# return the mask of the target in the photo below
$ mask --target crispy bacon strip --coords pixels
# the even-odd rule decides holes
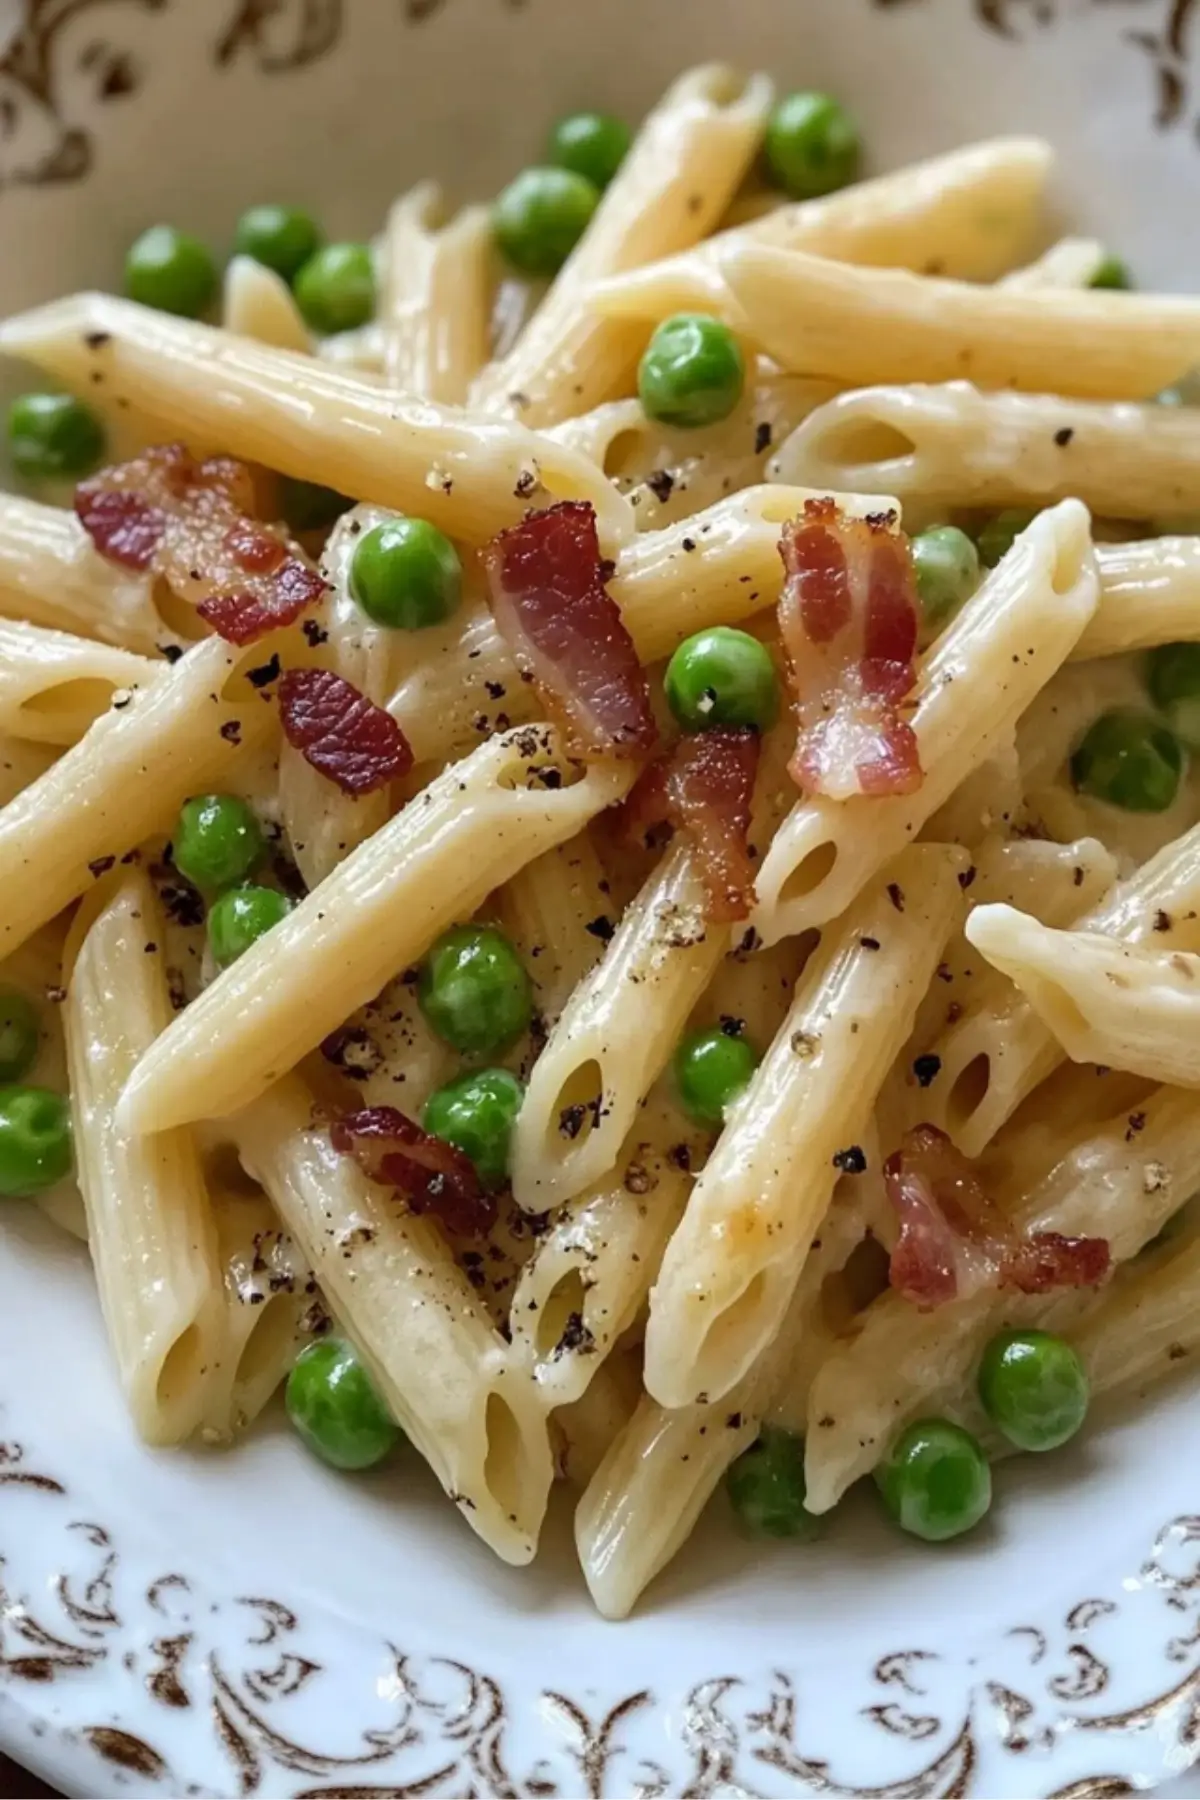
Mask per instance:
[[[563,724],[575,754],[637,757],[650,753],[658,739],[647,682],[633,641],[605,587],[594,508],[584,502],[567,502],[528,515],[523,523],[500,533],[484,553],[493,614],[522,674],[533,681],[543,702]]]
[[[626,829],[632,837],[643,841],[654,828],[666,823],[689,834],[698,856],[708,893],[708,917],[715,922],[732,922],[747,918],[753,901],[754,867],[748,840],[752,803],[760,753],[760,737],[751,729],[722,728],[687,736],[642,774],[625,804]]]
[[[496,1220],[496,1201],[484,1191],[473,1164],[463,1151],[428,1133],[397,1109],[382,1105],[341,1116],[332,1123],[330,1133],[334,1149],[352,1156],[369,1179],[401,1190],[411,1211],[419,1215],[432,1214],[455,1235],[483,1236]]]
[[[372,791],[409,772],[413,764],[413,753],[403,730],[387,711],[379,707],[343,677],[327,669],[287,670],[279,684],[280,715],[285,738],[316,769],[348,794],[358,796]]]
[[[131,461],[105,469],[76,488],[75,511],[100,554],[126,568],[155,572],[227,640],[240,646],[293,621],[325,591],[326,583],[280,527],[269,527],[256,520],[253,480],[247,467],[229,458],[214,458],[200,464],[181,443],[152,448]]]
[[[914,687],[919,615],[915,575],[909,544],[890,514],[849,520],[832,498],[808,501],[803,516],[786,525],[779,545],[787,576],[779,608],[781,635],[787,654],[799,732],[790,772],[802,790],[843,800],[856,794],[882,796],[915,792],[924,780],[916,736],[899,709]]]
[[[887,1191],[900,1220],[900,1234],[890,1262],[890,1285],[919,1308],[930,1309],[993,1288],[1013,1289],[1028,1294],[1101,1284],[1111,1266],[1108,1240],[1039,1232],[1021,1236],[990,1199],[968,1161],[945,1134],[929,1124],[908,1132],[900,1149],[883,1166]]]

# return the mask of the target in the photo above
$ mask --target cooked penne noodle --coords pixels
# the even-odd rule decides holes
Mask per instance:
[[[70,632],[147,656],[181,640],[159,615],[152,577],[127,570],[101,557],[73,513],[14,495],[0,495],[0,614],[51,629]],[[203,635],[203,627],[190,633],[193,637]]]
[[[588,227],[510,353],[487,369],[474,389],[471,406],[487,414],[513,415],[533,427],[546,426],[631,391],[634,369],[646,337],[638,324],[604,317],[587,306],[588,290],[599,280],[695,245],[716,225],[759,149],[773,97],[773,84],[762,74],[745,78],[727,66],[711,64],[683,75],[645,120],[637,140],[602,199]]]
[[[1033,138],[1003,138],[985,141],[850,187],[823,199],[779,206],[750,222],[725,231],[691,251],[605,281],[592,290],[588,303],[614,315],[656,321],[682,309],[710,310],[726,297],[719,269],[725,255],[744,244],[765,243],[858,264],[932,270],[960,280],[987,282],[1010,270],[1032,243],[1041,198],[1053,159],[1049,145]]]
[[[913,1417],[945,1415],[979,1431],[986,1429],[976,1391],[976,1366],[990,1336],[1003,1325],[1034,1325],[1053,1330],[1067,1325],[1095,1303],[1093,1294],[1076,1290],[1031,1296],[991,1291],[924,1312],[891,1292],[874,1302],[860,1322],[857,1334],[836,1349],[818,1375],[810,1395],[806,1457],[807,1505],[817,1513],[827,1511],[856,1479],[870,1471],[896,1433]],[[1095,1132],[1055,1166],[1011,1210],[1019,1227],[1084,1233],[1107,1237],[1115,1263],[1127,1261],[1149,1242],[1200,1183],[1200,1095],[1166,1087],[1139,1104],[1136,1129],[1124,1113]]]
[[[238,649],[215,637],[198,644],[149,686],[132,692],[127,705],[112,708],[71,748],[0,812],[0,873],[8,897],[0,922],[0,948],[6,954],[91,886],[97,873],[136,850],[147,838],[169,828],[183,799],[217,786],[242,756],[277,729],[277,715],[245,678],[245,670],[264,659],[263,642]]]
[[[622,798],[636,773],[632,765],[595,766],[583,775],[565,757],[554,729],[532,725],[493,739],[441,776],[372,838],[357,847],[308,898],[218,977],[147,1053],[129,1084],[122,1105],[123,1122],[131,1130],[161,1131],[171,1124],[221,1116],[249,1103],[426,950],[443,928],[471,916],[489,892],[542,852],[573,836],[599,811]]]
[[[1192,409],[1064,399],[1048,394],[986,393],[962,380],[940,386],[872,387],[829,401],[800,424],[770,467],[771,479],[797,484],[855,489],[882,488],[905,500],[950,507],[1001,507],[1053,502],[1074,496],[1107,518],[1142,519],[1186,513],[1194,492],[1193,473],[1200,444],[1200,425]]]
[[[0,807],[5,806],[20,793],[43,775],[56,759],[57,753],[55,747],[40,743],[32,743],[25,739],[3,736],[0,740]]]
[[[1054,244],[1035,261],[1002,277],[997,285],[1010,290],[1032,292],[1048,288],[1067,289],[1087,289],[1107,258],[1105,247],[1098,240],[1068,237]]]
[[[1075,655],[1085,659],[1105,657],[1177,641],[1200,641],[1200,537],[1174,537],[1096,547],[1101,583],[1100,605],[1076,647]]]
[[[1041,514],[921,661],[913,720],[926,779],[916,794],[883,799],[858,797],[842,802],[822,798],[798,802],[777,833],[757,878],[758,904],[751,922],[767,944],[821,924],[844,909],[874,873],[912,839],[972,770],[1003,744],[1020,714],[1069,653],[1096,607],[1098,584],[1086,510],[1074,501]]]
[[[448,218],[445,198],[438,184],[426,181],[399,199],[389,214],[383,241],[384,280],[381,308],[384,345],[383,368],[389,383],[401,393],[455,405],[465,404],[471,384],[489,357],[493,236],[490,209],[473,205]]]
[[[1200,955],[1121,944],[1099,933],[1050,929],[1010,905],[977,906],[965,928],[970,941],[994,967],[1013,982],[1070,1059],[1124,1070],[1154,1081],[1188,1087],[1200,1087]]]
[[[287,282],[277,273],[252,257],[236,254],[227,265],[223,281],[221,320],[223,330],[279,349],[309,354],[312,350],[312,341]]]
[[[558,1460],[561,1477],[572,1487],[582,1492],[594,1475],[612,1443],[628,1425],[641,1398],[641,1382],[635,1353],[617,1353],[595,1372],[583,1395],[554,1413],[553,1428],[558,1444]]]
[[[323,360],[345,369],[353,370],[361,375],[383,377],[385,342],[383,325],[379,320],[373,319],[363,326],[337,333],[319,340],[315,347],[315,354]]]
[[[613,928],[613,907],[603,867],[586,830],[518,871],[496,897],[500,918],[530,973],[536,994],[538,1013],[546,1030],[553,1029],[572,993],[591,973],[603,955],[605,943]]]
[[[84,293],[20,315],[0,325],[0,351],[28,360],[57,378],[84,387],[93,372],[122,393],[160,435],[204,439],[245,460],[429,519],[453,536],[478,545],[521,517],[525,507],[568,497],[592,502],[606,546],[616,547],[634,534],[632,511],[590,461],[511,422],[476,419],[431,401],[408,400],[380,384],[322,360],[277,349],[100,293]]]
[[[60,746],[76,744],[115,701],[142,689],[148,691],[166,674],[167,664],[128,651],[63,632],[0,617],[0,731],[34,742]]]
[[[968,380],[983,388],[1014,388],[1033,395],[1060,392],[1082,398],[1144,401],[1200,363],[1200,302],[1190,298],[1050,289],[1031,293],[921,276],[900,270],[865,269],[754,243],[723,254],[719,267],[729,298],[721,310],[740,323],[755,344],[786,368],[855,385]]]
[[[216,1230],[198,1151],[188,1131],[169,1131],[147,1138],[130,1135],[116,1122],[115,1104],[129,1073],[171,1018],[156,896],[144,872],[133,867],[83,909],[75,923],[66,956],[67,997],[63,1011],[70,1075],[78,1177],[87,1212],[88,1238],[105,1324],[119,1379],[137,1429],[148,1443],[181,1443],[203,1418],[208,1381],[221,1347],[223,1299]]]
[[[1193,1226],[1187,1234],[1170,1238],[1158,1249],[1121,1268],[1110,1285],[1071,1334],[1071,1342],[1087,1371],[1092,1397],[1143,1394],[1147,1385],[1187,1368],[1200,1348],[1200,1240]]]
[[[311,1094],[293,1077],[284,1079],[231,1122],[243,1164],[268,1194],[283,1224],[305,1255],[336,1318],[361,1353],[393,1414],[472,1528],[507,1562],[521,1564],[532,1559],[554,1474],[546,1419],[527,1383],[514,1376],[505,1345],[456,1263],[436,1223],[397,1208],[387,1190],[367,1180],[352,1158],[335,1153],[325,1131],[313,1127]]]
[[[676,1407],[727,1395],[779,1331],[846,1155],[856,1148],[871,1117],[879,1087],[906,1039],[962,902],[958,877],[968,864],[964,852],[944,846],[913,846],[890,866],[816,952],[770,1050],[733,1110],[663,1257],[651,1304],[646,1339],[646,1387],[662,1405]]]

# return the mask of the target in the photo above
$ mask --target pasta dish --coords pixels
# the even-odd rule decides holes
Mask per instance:
[[[579,1562],[600,1611],[625,1616],[719,1490],[746,1531],[805,1539],[863,1476],[900,1529],[933,1543],[972,1530],[1003,1487],[1002,1456],[1057,1450],[1102,1396],[1140,1396],[1200,1344],[1200,820],[1200,521],[1193,514],[1200,300],[1141,292],[1109,248],[1084,238],[1046,243],[1047,144],[1006,137],[864,180],[858,131],[840,103],[710,66],[682,76],[635,133],[610,116],[574,114],[495,202],[454,211],[431,182],[399,198],[374,243],[327,243],[305,212],[264,202],[243,214],[226,267],[183,228],[154,224],[128,249],[124,293],[62,297],[0,324],[0,350],[46,377],[8,415],[16,487],[0,512],[0,1211],[35,1205],[88,1244],[117,1380],[146,1443],[229,1445],[279,1393],[306,1447],[347,1473],[419,1454],[471,1528],[507,1563],[531,1560],[555,1484],[573,1488]]]

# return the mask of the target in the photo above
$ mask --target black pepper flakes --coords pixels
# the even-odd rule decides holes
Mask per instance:
[[[1125,1142],[1130,1143],[1144,1130],[1147,1121],[1145,1111],[1135,1111],[1128,1116],[1128,1128],[1125,1134]]]
[[[1174,925],[1170,914],[1160,908],[1155,915],[1153,930],[1158,933],[1165,933],[1170,931]]]
[[[682,548],[684,552],[689,553],[694,552],[697,547],[695,540],[689,537],[685,537],[682,541]]]
[[[87,864],[92,877],[97,879],[110,870],[115,864],[115,856],[109,855],[94,859]]]
[[[309,618],[303,622],[302,627],[303,634],[310,647],[316,648],[328,641],[329,632],[322,627],[317,620]]]
[[[1075,434],[1073,428],[1069,427],[1063,427],[1056,432],[1054,440],[1057,446],[1065,448],[1072,442]]]
[[[757,424],[755,434],[755,455],[762,455],[772,444],[772,427],[770,422],[764,421]]]
[[[267,663],[247,671],[247,678],[253,687],[260,690],[278,679],[281,673],[281,661],[277,652],[270,659]]]
[[[897,912],[903,913],[905,909],[905,899],[903,891],[898,883],[892,882],[887,885],[887,893],[890,901]]]
[[[942,1063],[938,1054],[926,1053],[917,1057],[913,1064],[913,1072],[919,1086],[923,1089],[929,1088],[941,1071]]]
[[[600,914],[585,925],[586,932],[606,944],[612,941],[615,934],[615,927],[611,919],[605,914]]]
[[[221,726],[220,733],[221,737],[231,743],[237,745],[241,740],[241,724],[239,719],[231,719]]]
[[[160,654],[166,659],[168,663],[173,665],[179,661],[185,653],[182,646],[171,644],[157,645]]]
[[[859,941],[861,948],[873,952],[878,951],[881,947],[879,939],[869,936],[862,936]]]
[[[856,1175],[864,1173],[867,1168],[867,1158],[862,1148],[856,1144],[835,1153],[832,1164],[843,1173]]]
[[[112,334],[105,330],[95,330],[84,333],[84,342],[89,349],[96,350],[104,348],[111,342]]]
[[[977,872],[975,865],[970,865],[967,869],[959,873],[958,880],[960,887],[964,892],[969,890],[976,880]]]

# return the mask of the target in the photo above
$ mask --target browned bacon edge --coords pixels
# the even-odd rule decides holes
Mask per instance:
[[[463,1151],[425,1131],[397,1109],[383,1105],[340,1116],[331,1123],[330,1134],[334,1149],[352,1156],[370,1180],[401,1190],[412,1213],[433,1215],[453,1234],[463,1236],[482,1236],[490,1229],[496,1218],[495,1200],[484,1190],[473,1164]]]
[[[648,684],[631,637],[605,584],[594,509],[590,503],[568,501],[528,515],[522,523],[500,533],[484,553],[493,614],[523,676],[534,684],[545,705],[562,724],[574,754],[639,758],[652,752],[657,737]]]
[[[708,894],[707,915],[713,922],[734,922],[748,917],[754,898],[754,865],[748,840],[752,803],[761,747],[758,733],[751,729],[717,728],[685,737],[643,773],[625,803],[625,829],[632,838],[643,841],[653,829],[665,823],[688,833],[698,858]]]
[[[410,772],[414,755],[402,729],[387,711],[373,703],[348,681],[332,671],[317,669],[287,670],[279,684],[279,707],[284,734],[288,742],[319,772],[347,793],[356,796],[370,792]]]
[[[921,1309],[931,1309],[988,1289],[1010,1289],[1029,1294],[1101,1284],[1110,1270],[1110,1248],[1107,1240],[1042,1232],[1021,1235],[986,1193],[971,1163],[942,1131],[926,1123],[907,1133],[901,1148],[884,1165],[885,1185],[900,1222],[900,1234],[891,1258],[891,1287]]]

